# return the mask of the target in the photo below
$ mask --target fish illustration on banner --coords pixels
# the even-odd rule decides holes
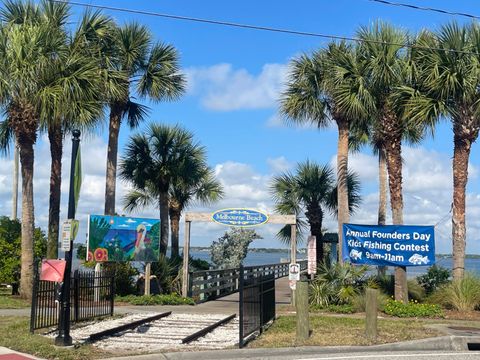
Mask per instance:
[[[127,261],[138,261],[153,262],[158,261],[159,257],[160,221],[156,219],[114,216],[94,215],[89,215],[87,260],[93,260],[99,262],[112,261],[116,262]]]
[[[434,227],[430,226],[394,225],[367,225],[343,224],[343,259],[352,262],[350,263],[383,266],[429,266],[435,264],[435,250]]]

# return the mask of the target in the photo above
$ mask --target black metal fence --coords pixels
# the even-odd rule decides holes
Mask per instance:
[[[71,306],[70,317],[72,322],[86,320],[102,316],[113,315],[114,307],[114,274],[89,272],[76,270],[74,273],[71,281],[70,302]],[[40,280],[38,271],[36,271],[33,289],[31,310],[30,331],[33,332],[38,329],[52,327],[58,325],[59,310],[59,302],[60,286],[55,282]]]
[[[190,272],[189,277],[190,284],[189,289],[189,296],[193,298],[198,303],[204,302],[225,296],[233,293],[239,290],[239,268],[231,268],[233,269],[213,270],[209,270]],[[244,267],[244,272],[250,276],[257,274],[262,274],[269,273],[273,274],[275,279],[288,276],[289,268],[289,263],[278,263],[265,265]],[[303,272],[307,267],[307,260],[298,261]]]
[[[239,274],[239,348],[243,347],[247,338],[255,332],[262,332],[265,326],[275,318],[275,286],[276,272],[272,268],[261,271],[253,267],[240,267]]]

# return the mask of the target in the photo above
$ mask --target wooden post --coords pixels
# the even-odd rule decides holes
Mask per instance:
[[[190,236],[190,231],[191,221],[185,221],[184,247],[183,248],[183,262],[182,285],[182,296],[187,297],[189,294],[189,258]]]
[[[296,236],[296,224],[291,224],[291,256],[290,263],[293,264],[297,262],[296,255],[297,251]],[[296,290],[291,290],[291,305],[295,306],[295,294]]]
[[[145,282],[144,291],[144,295],[150,295],[150,286],[151,268],[151,264],[152,263],[148,262],[145,267]]]
[[[99,287],[100,283],[99,278],[101,275],[102,267],[100,262],[98,262],[95,264],[94,275],[94,300],[95,302],[99,302],[100,300],[100,294]]]
[[[309,323],[309,309],[308,292],[308,288],[309,284],[305,281],[298,281],[296,287],[296,337],[297,341],[301,342],[307,340],[309,337],[309,330],[310,332]]]
[[[375,340],[377,336],[377,295],[378,289],[367,288],[366,291],[366,335],[367,339],[371,340]]]

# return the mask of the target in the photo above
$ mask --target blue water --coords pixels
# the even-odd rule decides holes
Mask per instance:
[[[249,266],[269,264],[279,263],[284,259],[289,259],[290,256],[288,251],[283,252],[261,253],[248,252],[246,257],[243,263],[245,266]],[[467,259],[465,261],[465,265],[466,271],[476,273],[480,275],[480,259]],[[407,268],[407,274],[409,278],[418,276],[427,272],[428,266],[413,266]],[[204,260],[211,262],[209,251],[192,251],[190,255],[194,258]],[[437,265],[446,268],[451,269],[453,260],[452,258],[439,258],[436,262]],[[75,269],[79,267],[80,263],[76,258],[76,248],[74,251],[74,257],[73,268]],[[300,260],[305,258],[305,254],[298,254],[297,257]],[[393,271],[392,266],[388,270]]]

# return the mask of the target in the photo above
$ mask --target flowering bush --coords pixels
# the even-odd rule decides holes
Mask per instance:
[[[440,306],[435,304],[418,303],[416,300],[410,301],[406,304],[402,302],[393,299],[389,299],[386,304],[384,308],[384,312],[389,315],[400,317],[443,317],[443,312]]]

